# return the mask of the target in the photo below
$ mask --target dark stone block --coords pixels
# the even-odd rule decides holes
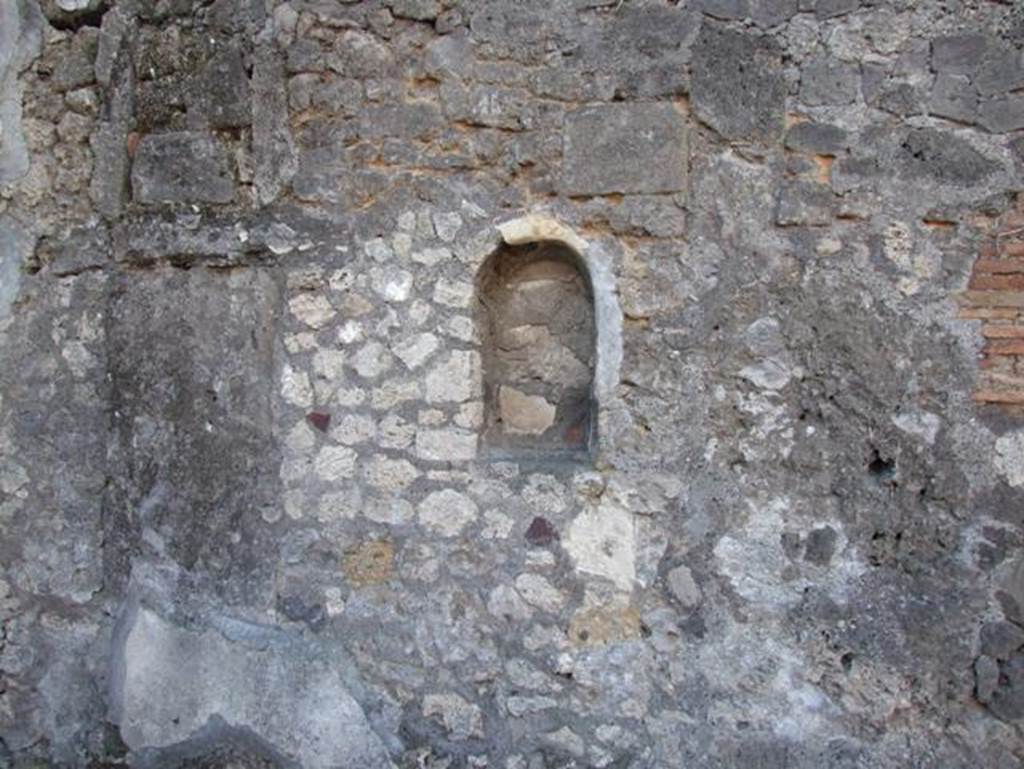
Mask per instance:
[[[849,146],[849,134],[838,126],[808,121],[796,124],[787,131],[785,138],[785,146],[796,151],[832,155],[837,154]]]
[[[725,20],[737,20],[746,18],[748,14],[748,0],[699,0],[693,4],[694,9],[714,18]]]
[[[804,558],[808,562],[823,566],[827,566],[831,561],[836,546],[837,538],[837,532],[828,526],[812,530],[808,535]]]
[[[694,110],[698,117],[727,139],[767,142],[776,139],[782,132],[787,87],[783,76],[779,52],[775,44],[765,37],[738,32],[711,24],[705,24],[692,51],[692,98]]]
[[[231,46],[217,53],[207,64],[203,71],[197,92],[198,100],[198,108],[207,120],[210,127],[219,129],[247,127],[250,123],[252,115],[249,80],[243,64],[241,51],[237,46]]]
[[[834,214],[835,200],[829,188],[810,182],[793,182],[782,188],[779,193],[776,210],[775,223],[781,226],[823,226],[830,223]]]
[[[861,4],[861,0],[817,0],[814,7],[816,18],[822,20],[837,17],[849,13],[858,9]]]
[[[990,657],[1000,660],[1008,660],[1010,656],[1024,645],[1024,629],[1015,624],[1004,621],[988,622],[982,626],[980,634],[980,643],[981,653]]]
[[[859,88],[859,73],[856,67],[825,56],[819,56],[803,67],[801,75],[800,98],[805,104],[812,106],[849,104],[856,100]]]
[[[1015,654],[1009,661],[999,664],[999,671],[998,686],[993,691],[987,704],[990,711],[1004,721],[1013,721],[1024,718],[1024,654]]]
[[[651,193],[680,191],[685,188],[687,169],[687,137],[684,120],[678,111],[670,104],[610,104],[579,109],[566,117],[562,190],[571,195],[592,195],[610,193]]]
[[[995,98],[982,102],[979,112],[980,116],[979,122],[987,130],[993,133],[1004,133],[1024,128],[1024,94],[1014,93],[1001,98]]]
[[[906,82],[887,82],[880,89],[872,104],[882,110],[901,117],[908,117],[923,114],[925,110],[925,96],[918,87]]]
[[[95,65],[99,39],[99,30],[92,27],[84,27],[76,33],[72,39],[69,47],[60,56],[53,75],[53,81],[59,90],[63,91],[72,90],[89,84],[95,81]]]
[[[962,74],[971,74],[982,62],[988,43],[988,38],[981,34],[972,33],[938,38],[932,41],[932,67],[935,71]]]
[[[770,28],[781,24],[792,18],[798,11],[798,0],[749,0],[749,16],[759,27]]]
[[[225,148],[213,137],[203,133],[181,132],[145,136],[140,142],[136,150],[132,171],[132,185],[135,199],[141,203],[185,202],[227,203],[234,199],[234,184]]]
[[[981,64],[972,78],[974,84],[982,95],[990,95],[1012,91],[1024,87],[1024,56],[1018,48],[996,40],[989,43]]]
[[[977,93],[966,76],[944,73],[940,73],[936,79],[933,89],[929,109],[931,114],[965,123],[973,123],[977,119],[978,109],[978,100]]]
[[[895,158],[896,170],[908,179],[926,178],[937,182],[955,185],[969,185],[978,183],[998,170],[998,164],[984,156],[963,139],[934,129],[923,128],[910,131],[900,144]]]

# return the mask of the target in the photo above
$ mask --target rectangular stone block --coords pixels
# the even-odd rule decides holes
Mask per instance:
[[[614,104],[585,107],[567,115],[565,127],[562,191],[570,195],[594,195],[616,193],[655,193],[676,192],[684,189],[687,175],[687,134],[684,118],[670,103]]]
[[[214,137],[204,133],[186,132],[147,135],[141,139],[136,150],[132,171],[132,184],[135,201],[143,203],[182,202],[211,203],[226,203],[234,200],[234,182],[227,154],[224,148]]]

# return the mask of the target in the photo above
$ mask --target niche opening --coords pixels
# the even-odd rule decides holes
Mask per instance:
[[[595,322],[593,291],[586,268],[573,250],[560,242],[546,241],[502,246],[484,263],[478,278],[479,324],[482,346],[485,415],[482,442],[484,450],[494,457],[531,455],[570,458],[587,456],[593,447],[596,430],[596,407],[594,394]]]

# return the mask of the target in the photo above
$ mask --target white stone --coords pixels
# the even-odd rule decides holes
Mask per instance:
[[[449,537],[458,535],[466,526],[477,518],[478,506],[466,496],[452,489],[443,489],[429,494],[420,502],[417,509],[419,522],[442,536]]]
[[[414,262],[428,266],[435,266],[442,262],[452,259],[452,252],[447,248],[441,247],[439,248],[429,248],[412,253],[411,258]]]
[[[404,525],[410,522],[414,515],[414,509],[411,503],[404,499],[396,497],[390,497],[381,499],[372,498],[366,501],[364,505],[364,514],[367,519],[377,523],[388,525]]]
[[[460,228],[462,227],[463,221],[461,215],[456,212],[445,212],[433,214],[433,222],[435,231],[439,239],[446,243],[450,243],[454,241]]]
[[[590,507],[578,515],[568,527],[563,543],[566,551],[572,558],[578,571],[603,577],[611,581],[621,590],[628,591],[632,589],[635,578],[636,542],[635,522],[630,511],[618,505],[602,500],[598,505]]]
[[[434,285],[433,301],[437,303],[451,308],[462,309],[468,308],[472,302],[475,289],[471,283],[459,281],[453,281],[440,277]]]
[[[316,441],[316,437],[311,427],[307,421],[304,419],[294,426],[288,433],[285,438],[284,444],[286,449],[291,452],[297,454],[305,453],[311,450],[315,445]]]
[[[484,417],[484,407],[482,401],[471,401],[461,405],[458,412],[454,417],[454,421],[457,426],[470,430],[477,430],[483,425]]]
[[[410,256],[412,245],[412,238],[408,233],[402,232],[398,232],[392,238],[391,245],[396,254],[404,259]]]
[[[399,450],[404,449],[412,445],[417,429],[415,425],[397,415],[389,414],[381,419],[378,425],[378,443],[382,448]]]
[[[423,325],[433,312],[432,306],[427,302],[421,299],[416,299],[410,305],[407,316],[409,320],[414,327],[418,327]]]
[[[544,710],[556,707],[558,703],[554,698],[543,696],[512,696],[507,699],[506,704],[506,708],[510,716],[517,718]]]
[[[304,332],[300,333],[285,335],[284,344],[286,350],[292,355],[315,349],[317,345],[315,333],[310,332]]]
[[[451,428],[453,429],[421,429],[417,432],[415,442],[417,455],[420,459],[435,461],[469,461],[475,459],[477,452],[477,435],[472,432]]]
[[[356,452],[348,447],[340,446],[324,446],[317,455],[314,466],[317,475],[326,480],[353,477],[357,456]]]
[[[426,400],[431,403],[459,403],[479,398],[482,390],[482,368],[480,355],[477,351],[453,350],[443,362],[434,366],[426,377]]]
[[[702,597],[701,590],[694,580],[690,569],[683,564],[668,572],[667,579],[669,588],[675,598],[686,608],[692,608],[700,604]]]
[[[352,488],[339,492],[331,492],[321,495],[317,507],[316,519],[322,523],[329,523],[350,520],[356,518],[362,506],[362,496],[357,488]]]
[[[922,439],[929,445],[933,445],[938,432],[941,426],[941,419],[933,413],[922,411],[910,411],[901,413],[892,418],[893,424],[902,431]]]
[[[556,613],[564,606],[566,598],[564,594],[553,586],[546,578],[537,574],[525,573],[518,576],[515,582],[516,589],[525,601],[531,605],[544,611]]]
[[[318,329],[323,327],[332,320],[336,312],[328,300],[321,294],[301,293],[289,300],[289,311],[300,321],[312,328]]]
[[[433,333],[425,332],[407,338],[394,345],[392,349],[394,353],[409,370],[414,370],[423,364],[437,350],[440,345],[438,338]]]
[[[394,459],[383,455],[379,455],[372,458],[363,469],[364,479],[370,485],[386,491],[393,492],[404,490],[420,475],[420,471],[411,463],[404,459]]]
[[[323,379],[334,381],[342,379],[344,372],[345,353],[341,351],[326,349],[321,349],[316,352],[313,358],[313,369],[316,375]]]
[[[281,395],[288,403],[303,408],[311,407],[313,402],[313,391],[306,373],[294,370],[290,365],[286,364],[282,367],[281,382]]]
[[[427,718],[438,716],[452,740],[463,741],[471,738],[484,736],[482,714],[479,707],[467,702],[461,697],[454,693],[425,695],[423,702],[423,715]]]
[[[556,407],[541,396],[529,395],[508,385],[502,385],[499,389],[499,411],[504,431],[511,434],[540,435],[554,424]]]
[[[494,617],[525,621],[531,617],[532,611],[516,590],[508,585],[499,585],[490,592],[487,603],[488,612]]]
[[[740,372],[740,377],[749,381],[759,388],[776,391],[785,387],[791,379],[791,372],[785,364],[778,360],[767,358],[745,367]]]
[[[315,658],[315,648],[283,648],[265,628],[239,620],[233,621],[231,639],[212,628],[193,630],[181,628],[133,600],[124,616],[124,632],[115,644],[113,666],[120,673],[110,687],[111,707],[116,714],[122,740],[134,751],[165,748],[199,738],[215,718],[247,733],[257,735],[307,769],[327,769],[338,766],[384,769],[393,766],[386,749],[344,683],[345,674]],[[470,733],[480,722],[467,718]]]
[[[448,319],[443,328],[445,334],[461,341],[466,342],[470,342],[475,341],[477,337],[475,324],[472,319],[466,316],[457,315]]]
[[[447,419],[445,412],[439,409],[432,408],[419,411],[417,417],[417,423],[422,426],[435,427],[442,425]]]
[[[407,211],[400,214],[397,221],[399,229],[405,232],[411,232],[415,229],[416,223],[416,216],[415,212]]]
[[[338,331],[338,341],[345,345],[351,344],[362,339],[364,335],[363,327],[359,322],[352,320],[347,320]]]
[[[366,379],[375,379],[390,369],[392,361],[392,357],[386,348],[379,342],[371,341],[359,350],[352,359],[352,366],[360,376]]]
[[[509,517],[495,510],[489,510],[484,513],[484,524],[480,535],[482,539],[506,539],[510,534],[514,526],[514,521]]]
[[[995,464],[997,469],[1006,479],[1011,486],[1017,487],[1024,486],[1024,430],[1018,430],[1006,434],[997,439],[995,446],[996,452]]]
[[[404,402],[420,400],[421,396],[420,382],[413,380],[399,380],[389,381],[374,389],[371,394],[371,407],[378,411],[387,411]]]
[[[392,261],[394,254],[390,246],[381,238],[377,238],[367,242],[363,245],[364,251],[368,256],[376,261],[384,263]]]
[[[346,414],[329,428],[329,435],[332,440],[345,445],[353,445],[372,440],[376,434],[376,424],[371,416],[357,414]]]
[[[371,288],[386,301],[398,303],[404,302],[409,298],[413,283],[413,277],[410,272],[392,267],[376,267],[371,272]]]

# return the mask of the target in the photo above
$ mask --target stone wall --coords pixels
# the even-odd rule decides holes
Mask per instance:
[[[0,765],[94,767],[791,767],[1024,767],[1024,439],[1016,371],[1020,195],[1024,188],[1024,12],[1019,3],[978,0],[10,0],[0,8]]]

